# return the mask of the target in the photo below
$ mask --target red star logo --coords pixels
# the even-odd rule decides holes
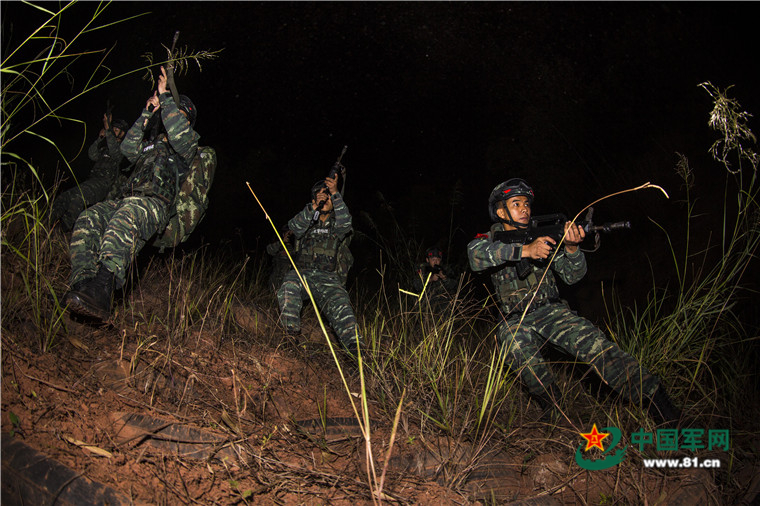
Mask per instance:
[[[596,424],[593,424],[592,432],[588,433],[581,433],[580,435],[587,440],[587,443],[584,451],[587,451],[593,447],[597,447],[601,450],[604,451],[602,444],[603,439],[609,436],[609,433],[599,433],[597,429]]]

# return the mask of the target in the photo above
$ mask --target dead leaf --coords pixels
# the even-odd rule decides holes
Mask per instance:
[[[242,431],[238,424],[234,422],[226,411],[227,410],[222,410],[221,417],[222,421],[231,429],[237,434],[242,437],[243,435]]]
[[[111,453],[96,446],[88,444],[84,442],[75,439],[69,436],[63,436],[66,441],[72,444],[80,447],[91,452],[96,455],[109,458],[114,457]]]
[[[89,348],[80,340],[77,338],[73,336],[69,335],[68,337],[67,335],[68,340],[72,345],[81,350],[85,352],[89,352]]]

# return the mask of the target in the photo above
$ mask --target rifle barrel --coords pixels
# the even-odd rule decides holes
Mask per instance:
[[[586,232],[604,232],[608,233],[616,230],[629,229],[632,227],[629,221],[621,221],[623,222],[606,223],[600,226],[593,226]]]
[[[338,165],[340,164],[345,153],[347,149],[347,145],[344,145],[344,146],[340,155],[336,163]]]

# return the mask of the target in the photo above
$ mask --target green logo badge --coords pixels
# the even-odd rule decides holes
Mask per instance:
[[[585,448],[583,443],[576,449],[575,458],[577,464],[584,469],[589,470],[602,470],[610,468],[620,463],[624,457],[628,445],[610,455],[610,451],[616,448],[621,438],[621,432],[618,428],[612,427],[605,427],[602,429],[608,433],[599,432],[595,423],[590,433],[580,433],[581,436],[586,439]],[[593,460],[584,458],[581,449],[584,453],[595,447],[603,451],[600,458]],[[606,451],[602,444],[603,440],[611,434],[612,438]]]

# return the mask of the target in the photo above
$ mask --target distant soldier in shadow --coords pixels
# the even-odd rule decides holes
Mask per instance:
[[[425,257],[425,262],[419,265],[413,282],[414,288],[417,293],[421,293],[424,287],[425,296],[429,302],[431,308],[435,313],[439,313],[445,310],[452,299],[457,290],[457,279],[448,276],[450,273],[442,263],[443,257],[442,251],[436,247],[432,247],[426,250]]]
[[[71,231],[76,220],[82,211],[91,206],[108,198],[119,178],[120,170],[123,158],[119,148],[129,126],[126,121],[120,119],[112,120],[112,116],[106,112],[103,117],[103,126],[98,137],[90,146],[88,152],[89,159],[95,162],[86,180],[74,187],[61,193],[54,201],[50,213],[50,224],[59,222],[66,232]]]

